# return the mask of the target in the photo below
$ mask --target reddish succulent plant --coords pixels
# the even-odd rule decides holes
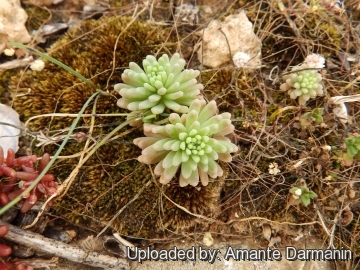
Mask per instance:
[[[11,149],[8,150],[6,161],[4,158],[3,148],[0,145],[0,207],[4,206],[19,195],[36,180],[38,176],[50,161],[50,154],[44,154],[39,165],[38,170],[36,170],[35,165],[37,158],[35,155],[15,158],[15,152]],[[30,193],[24,196],[20,211],[24,213],[30,210],[37,201],[44,195],[50,196],[56,192],[58,183],[54,181],[55,178],[53,174],[45,174],[36,186],[32,189]]]
[[[0,270],[33,270],[33,267],[29,266],[26,266],[22,263],[17,263],[15,264],[11,262],[2,260],[3,257],[5,257],[9,256],[12,252],[12,248],[4,244],[0,244]],[[7,225],[0,225],[0,238],[5,236],[7,234],[9,229]]]

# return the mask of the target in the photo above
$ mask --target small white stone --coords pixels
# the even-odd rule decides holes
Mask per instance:
[[[293,239],[296,241],[299,241],[300,239],[304,237],[305,236],[301,233]]]
[[[261,42],[260,38],[255,34],[253,25],[247,17],[244,10],[240,10],[239,14],[228,15],[223,21],[219,20],[211,20],[207,27],[198,33],[202,36],[202,40],[196,48],[198,60],[205,66],[212,68],[217,68],[225,64],[229,64],[231,60],[230,56],[234,56],[239,51],[245,52],[251,56],[251,60],[249,60],[245,67],[248,70],[253,70],[261,67]]]
[[[331,146],[327,145],[323,145],[321,148],[325,151],[330,151],[331,150]]]
[[[203,239],[203,243],[207,246],[209,246],[213,245],[214,241],[212,236],[210,232],[206,232],[204,235]]]
[[[302,194],[302,190],[301,189],[297,189],[294,193],[294,195],[300,196]]]
[[[305,60],[305,63],[309,66],[307,67],[318,68],[324,68],[325,66],[325,58],[318,54],[313,54],[315,53],[308,55]]]
[[[273,175],[277,175],[280,171],[279,167],[278,169],[278,165],[275,161],[274,163],[270,163],[269,166],[269,174]]]
[[[340,122],[344,124],[346,124],[348,121],[348,117],[347,108],[344,103],[340,103],[333,109],[333,113],[338,117]]]
[[[15,50],[12,48],[8,49],[6,49],[4,50],[4,54],[7,56],[13,56],[15,54]]]
[[[28,32],[25,26],[28,16],[24,9],[21,6],[21,0],[0,0],[0,18],[2,27],[0,26],[2,32],[7,35],[8,40],[21,43],[27,43],[31,41],[31,37]]]
[[[34,61],[30,66],[30,68],[34,71],[42,71],[45,66],[45,63],[40,59],[38,59]]]
[[[241,68],[244,67],[247,62],[251,59],[250,55],[244,52],[237,52],[233,57],[233,61],[235,65],[237,68]]]

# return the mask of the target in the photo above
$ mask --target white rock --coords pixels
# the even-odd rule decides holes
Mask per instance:
[[[2,123],[6,123],[19,127],[21,127],[18,113],[10,107],[6,105],[2,104],[0,104],[0,123],[1,121],[0,128],[0,145],[3,149],[5,158],[6,158],[8,149],[10,148],[17,152],[19,147],[18,146],[19,136],[21,132],[20,129],[15,128],[8,125],[6,125],[2,124]]]
[[[13,56],[15,54],[15,50],[12,48],[8,49],[6,49],[4,50],[4,54],[7,56]]]
[[[251,56],[246,53],[242,52],[238,52],[233,56],[233,60],[234,64],[237,68],[241,68],[245,66],[247,62],[251,59]]]
[[[213,245],[214,241],[214,240],[210,232],[206,232],[204,235],[203,239],[203,243],[207,246],[209,246]]]
[[[251,69],[260,68],[261,64],[261,41],[255,34],[253,31],[253,25],[248,19],[243,9],[239,14],[231,15],[225,18],[223,22],[219,20],[212,20],[204,32],[203,39],[197,49],[197,55],[199,60],[203,65],[211,68],[215,68],[226,64],[230,64],[231,56],[233,56],[240,51],[244,52],[250,55],[251,59],[246,63],[246,67]],[[203,53],[202,52],[202,45],[204,46]]]
[[[30,68],[34,71],[42,71],[45,66],[45,63],[40,59],[35,60],[32,64],[31,62]]]
[[[20,0],[0,0],[1,4],[0,5],[0,22],[3,26],[1,32],[8,35],[8,40],[21,43],[26,43],[30,42],[31,38],[25,26],[25,23],[28,17],[24,9],[21,7]]]

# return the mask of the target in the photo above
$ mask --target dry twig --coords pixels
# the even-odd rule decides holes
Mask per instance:
[[[95,267],[100,267],[104,269],[123,269],[127,270],[130,269],[128,261],[125,259],[117,258],[106,255],[103,255],[96,252],[90,252],[88,253],[81,249],[64,243],[47,238],[39,234],[28,231],[23,230],[17,227],[4,222],[0,220],[0,224],[8,226],[9,231],[4,238],[10,240],[19,244],[24,245],[35,250],[47,253],[70,260],[71,261]]]

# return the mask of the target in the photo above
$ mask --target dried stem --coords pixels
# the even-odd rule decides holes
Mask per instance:
[[[9,230],[4,238],[25,246],[29,247],[35,250],[51,254],[60,257],[67,259],[74,262],[80,263],[94,267],[100,267],[104,269],[123,269],[127,270],[130,269],[128,261],[125,259],[117,258],[106,255],[103,255],[96,252],[86,252],[80,248],[74,247],[64,243],[47,238],[39,234],[23,230],[17,227],[4,222],[0,220],[0,224],[8,226]]]

